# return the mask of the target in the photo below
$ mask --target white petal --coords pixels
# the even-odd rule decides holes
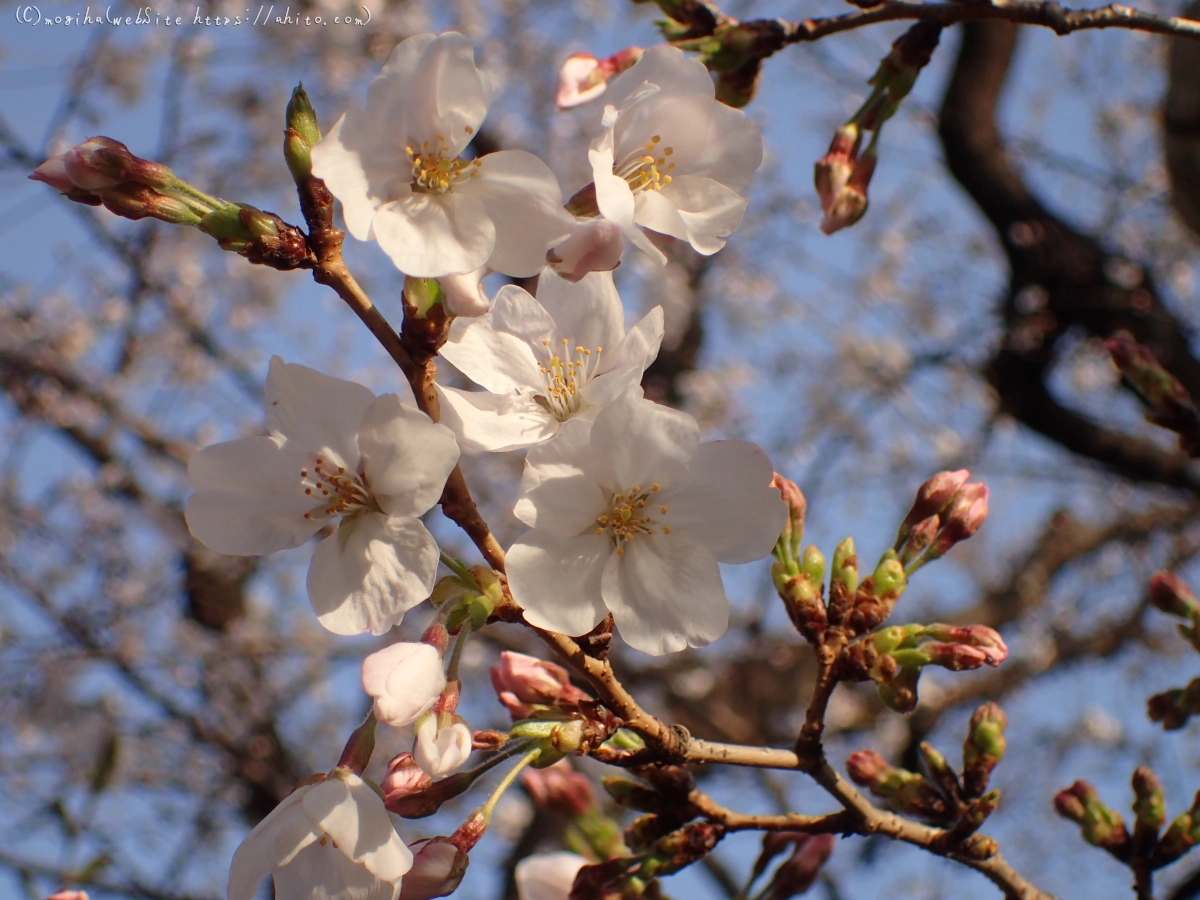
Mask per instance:
[[[303,518],[316,504],[305,495],[300,476],[302,461],[296,455],[282,451],[271,437],[253,437],[213,445],[194,453],[189,462],[189,480],[195,491],[187,501],[185,515],[189,529],[196,538],[214,551],[234,555],[263,555],[302,544],[322,526],[322,520]]]
[[[446,193],[411,193],[407,198],[385,204],[376,211],[372,227],[374,237],[399,270],[414,277],[435,277],[472,272],[486,262],[496,239],[495,229],[481,202],[461,192],[454,191]]]
[[[545,266],[547,250],[569,236],[575,218],[563,209],[561,189],[556,177],[547,165],[531,153],[519,150],[504,150],[480,156],[479,174],[455,189],[481,203],[495,227],[495,244],[486,262],[492,270],[516,277],[528,277],[536,274]]]
[[[362,681],[364,691],[374,698],[374,709],[377,720],[395,727],[409,725],[432,708],[446,685],[440,656],[433,646],[421,643],[399,642],[370,655],[363,660]]]
[[[324,181],[331,192],[342,204],[347,230],[358,240],[369,240],[375,211],[381,204],[407,196],[410,192],[409,162],[401,150],[403,141],[389,142],[376,129],[377,122],[361,111],[352,109],[339,119],[325,137],[311,150],[313,174]]]
[[[512,394],[494,394],[487,392],[469,392],[438,385],[437,389],[441,400],[441,422],[451,429],[465,449],[486,452],[501,452],[531,446],[545,441],[558,432],[561,423],[534,401],[532,393]]]
[[[660,171],[673,162],[680,173],[687,171],[703,151],[714,104],[712,98],[693,93],[684,94],[664,89],[635,96],[621,106],[614,128],[614,159],[620,168],[635,156],[652,156],[663,160]],[[672,151],[669,156],[665,155],[666,148]]]
[[[611,130],[589,152],[598,209],[604,217],[620,227],[625,236],[660,265],[666,264],[666,257],[634,223],[635,208],[634,197],[629,185],[613,173],[614,158],[611,147],[612,134]]]
[[[539,365],[529,342],[535,339],[539,342],[550,337],[553,321],[529,294],[514,286],[507,286],[498,292],[492,312],[471,320],[457,319],[451,326],[449,338],[440,351],[441,355],[470,379],[491,392],[500,394],[518,391],[524,388],[544,388],[544,379],[539,370]],[[517,329],[517,334],[509,333],[512,328]]]
[[[606,510],[608,499],[599,484],[582,470],[581,462],[591,450],[591,424],[584,420],[573,419],[564,424],[555,438],[535,447],[527,454],[525,471],[522,477],[520,498],[514,511],[515,515],[527,525],[564,537],[578,535],[594,529],[597,517]]]
[[[506,562],[509,585],[514,601],[524,609],[526,621],[534,626],[575,636],[590,632],[608,614],[601,595],[601,579],[607,559],[615,555],[611,539],[606,535],[589,534],[573,537],[564,537],[532,529],[515,542],[508,552]]]
[[[645,227],[689,241],[697,252],[707,255],[717,252],[725,243],[723,238],[733,233],[740,224],[748,201],[715,180],[697,175],[685,175],[677,178],[660,192],[645,192],[637,198],[636,221]]]
[[[457,156],[471,139],[486,115],[490,101],[490,92],[486,81],[475,65],[473,47],[464,36],[456,32],[448,32],[430,40],[427,34],[407,39],[395,48],[387,64],[372,84],[369,92],[368,109],[373,116],[387,116],[394,107],[390,95],[401,97],[405,109],[407,135],[417,151],[423,150],[427,140],[433,152],[444,146],[443,155],[451,159]]]
[[[448,477],[459,460],[459,449],[451,429],[433,422],[424,412],[402,404],[394,394],[380,396],[365,412],[357,441],[363,458],[363,470],[371,490],[383,511],[393,517],[420,516],[438,503]]]
[[[564,241],[555,245],[546,255],[550,270],[574,284],[591,272],[611,271],[619,265],[626,241],[619,227],[604,218],[581,219],[576,220],[570,236]]]
[[[714,102],[703,152],[690,168],[688,173],[709,177],[740,193],[746,188],[755,172],[762,163],[763,153],[760,125],[742,111],[718,102]]]
[[[390,821],[382,799],[356,775],[345,773],[316,785],[304,797],[302,803],[305,813],[317,828],[331,837],[339,850],[349,859],[362,865],[375,876],[385,881],[397,883],[412,866],[412,854],[400,839]]]
[[[605,354],[611,354],[624,336],[624,310],[613,280],[612,272],[593,272],[576,283],[572,283],[547,270],[539,278],[537,301],[554,320],[554,333],[551,344],[557,346],[563,338],[568,339],[570,348],[580,345],[594,353],[601,347],[601,367],[605,360]]]
[[[686,56],[682,50],[665,44],[660,44],[647,49],[635,65],[609,82],[606,95],[606,101],[619,107],[631,96],[637,93],[644,82],[649,82],[672,94],[693,95],[712,100],[715,96],[715,88],[707,68],[697,59]]]
[[[603,600],[613,614],[617,630],[630,647],[655,655],[706,645],[721,636],[728,626],[729,609],[717,562],[712,553],[699,543],[673,532],[669,534],[638,534],[624,545],[624,556],[613,554],[604,571],[602,585]]]
[[[601,410],[614,401],[631,387],[639,385],[643,372],[642,367],[629,366],[602,374],[590,380],[582,393],[583,404],[576,415],[585,418],[594,420]]]
[[[331,845],[324,846],[314,843],[301,852],[289,865],[274,872],[275,897],[281,900],[395,900],[399,888],[391,882],[380,880],[362,865],[351,861]]]
[[[413,753],[414,758],[420,768],[433,777],[443,776],[460,768],[467,760],[472,750],[472,736],[469,728],[463,722],[453,722],[439,729],[437,714],[429,714],[417,724]]]
[[[306,786],[298,789],[286,798],[251,831],[236,850],[231,864],[227,892],[228,900],[252,900],[261,878],[278,866],[290,861],[304,848],[316,840],[317,836],[299,804],[312,786]]]
[[[777,489],[772,487],[773,467],[765,452],[751,442],[727,440],[701,444],[689,465],[687,475],[662,495],[662,503],[668,506],[672,536],[678,533],[704,544],[721,563],[747,563],[762,558],[770,553],[786,522],[787,510]]]
[[[363,385],[329,376],[303,365],[285,363],[279,356],[271,359],[265,394],[265,413],[267,429],[286,450],[317,455],[324,451],[332,451],[336,458],[333,463],[354,471],[358,468],[359,457],[356,435],[364,414],[375,398],[375,394]]]
[[[657,356],[665,331],[664,313],[662,306],[656,306],[634,326],[620,343],[615,353],[609,355],[599,369],[603,372],[631,366],[636,367],[643,372]]]
[[[443,294],[443,303],[451,316],[474,318],[483,315],[491,309],[492,303],[488,298],[482,280],[491,271],[485,265],[469,273],[444,276],[438,280]]]
[[[639,388],[633,387],[597,415],[591,434],[591,451],[583,462],[584,469],[604,487],[616,492],[622,492],[636,486],[646,489],[656,482],[664,489],[682,476],[698,445],[699,427],[691,415],[643,399]]]
[[[581,868],[589,864],[585,858],[573,853],[562,851],[553,853],[529,856],[517,864],[514,876],[520,900],[568,900],[576,876]]]
[[[380,514],[367,513],[342,522],[337,532],[324,540],[313,554],[307,580],[309,599],[322,625],[335,634],[352,635],[367,632],[382,634],[401,621],[405,612],[429,597],[434,583],[439,557],[438,547],[431,534],[418,520],[409,518],[388,518]]]

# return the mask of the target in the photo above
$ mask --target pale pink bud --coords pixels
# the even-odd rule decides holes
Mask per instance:
[[[547,262],[556,274],[573,283],[578,282],[589,273],[595,271],[610,271],[619,265],[624,247],[624,237],[619,227],[607,219],[597,218],[577,219],[568,238],[547,252]]]
[[[63,889],[47,898],[47,900],[89,900],[89,896],[86,891],[78,890]]]
[[[964,469],[955,471],[942,471],[931,477],[918,489],[914,503],[904,520],[904,525],[909,526],[914,525],[942,511],[951,501],[969,478],[969,470]]]
[[[560,68],[558,89],[556,95],[556,105],[559,110],[570,108],[590,102],[604,93],[609,79],[631,67],[640,59],[644,51],[639,47],[630,47],[602,60],[589,53],[576,53],[569,57]]]
[[[554,812],[565,817],[573,817],[585,814],[594,804],[594,794],[590,780],[584,775],[573,770],[568,760],[564,758],[550,767],[542,769],[526,769],[522,774],[522,781],[537,809]]]
[[[420,768],[432,776],[439,777],[453,772],[464,764],[472,752],[472,734],[464,719],[456,716],[451,717],[444,725],[439,720],[443,717],[438,714],[428,714],[417,723],[413,756]]]
[[[415,850],[412,867],[403,877],[397,900],[428,900],[449,895],[457,889],[463,878],[469,862],[468,854],[459,849],[445,837],[436,837],[425,841],[412,844],[411,849]]]
[[[78,189],[77,185],[72,181],[67,172],[64,160],[65,153],[45,160],[27,178],[47,184],[63,194],[68,194]]]
[[[959,671],[980,668],[984,663],[991,662],[991,658],[986,651],[966,644],[955,644],[932,642],[921,646],[920,651],[930,664],[937,665],[952,671]]]
[[[92,192],[113,187],[128,180],[125,176],[125,165],[134,158],[126,146],[120,142],[102,136],[91,138],[69,149],[63,156],[66,172],[76,186]]]
[[[568,900],[576,877],[581,869],[588,864],[588,859],[573,853],[562,851],[553,853],[533,855],[519,862],[515,870],[515,879],[520,900]]]
[[[465,274],[444,276],[437,279],[443,293],[443,305],[451,315],[464,317],[478,317],[488,312],[492,305],[487,296],[482,280],[491,270],[484,266]]]
[[[434,707],[446,685],[440,655],[433,646],[423,643],[400,642],[365,657],[362,669],[362,682],[365,692],[374,698],[375,717],[380,721],[393,726],[410,725]]]
[[[490,671],[491,682],[500,700],[515,719],[526,718],[532,713],[531,704],[548,705],[577,703],[589,698],[587,694],[570,684],[568,673],[560,666],[518,653],[506,651],[501,653],[500,660]]]
[[[987,517],[989,493],[987,486],[980,483],[966,484],[958,491],[945,517],[945,524],[938,543],[947,543],[948,546],[973,536],[983,524]]]
[[[872,785],[884,776],[889,774],[893,769],[878,752],[867,750],[861,750],[853,753],[847,758],[846,763],[847,772],[852,780],[859,785]]]
[[[990,627],[982,625],[952,626],[934,624],[926,627],[925,633],[941,641],[970,646],[985,653],[987,665],[997,666],[1007,658],[1009,651],[1000,634]]]
[[[432,777],[419,767],[411,753],[404,752],[397,755],[389,762],[387,774],[379,784],[385,798],[385,805],[389,805],[406,798],[423,793],[432,785]]]
[[[1175,574],[1163,571],[1155,574],[1150,580],[1149,594],[1150,602],[1161,611],[1188,619],[1200,611],[1200,604],[1186,583]]]

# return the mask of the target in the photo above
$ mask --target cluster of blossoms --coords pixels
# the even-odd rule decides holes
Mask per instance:
[[[318,539],[305,584],[317,621],[335,635],[386,634],[427,598],[437,613],[418,642],[395,642],[365,657],[360,680],[374,707],[332,771],[308,778],[250,833],[234,855],[228,900],[250,900],[269,873],[279,896],[426,900],[455,890],[499,796],[521,772],[536,803],[570,820],[589,856],[561,853],[529,858],[515,870],[522,900],[565,900],[569,895],[610,897],[702,858],[720,837],[711,823],[695,822],[665,833],[648,821],[621,836],[564,756],[617,739],[619,721],[554,664],[506,652],[492,672],[492,686],[514,723],[508,732],[474,732],[459,713],[458,665],[466,641],[503,604],[535,628],[582,637],[608,620],[630,648],[656,655],[707,645],[726,632],[730,609],[718,564],[749,563],[775,552],[772,574],[790,616],[806,639],[835,648],[837,678],[875,681],[889,706],[909,711],[923,665],[960,669],[999,664],[1008,652],[998,634],[980,626],[909,625],[873,631],[886,620],[912,572],[976,531],[987,513],[987,490],[956,471],[931,478],[875,571],[859,582],[853,542],[843,541],[833,559],[828,602],[824,596],[824,557],[812,546],[800,553],[805,499],[752,442],[703,442],[693,417],[644,398],[640,385],[664,338],[663,311],[658,306],[629,328],[612,275],[629,240],[659,264],[667,260],[649,231],[687,242],[700,254],[715,254],[742,222],[748,184],[763,159],[758,125],[717,99],[707,67],[675,47],[631,48],[604,60],[577,54],[564,65],[558,100],[562,109],[605,96],[599,131],[588,152],[592,180],[565,202],[547,163],[521,149],[465,156],[488,111],[491,90],[462,34],[420,35],[400,43],[369,87],[365,109],[348,111],[321,140],[314,116],[284,147],[295,178],[320,178],[339,201],[351,236],[376,242],[405,276],[410,307],[442,303],[447,324],[436,351],[478,390],[439,385],[418,404],[408,383],[386,394],[273,357],[263,404],[267,434],[211,445],[191,457],[185,518],[193,535],[215,552],[266,555]],[[80,202],[198,227],[244,255],[285,268],[313,265],[305,237],[272,214],[208,197],[114,141],[97,137],[43,164],[33,175]],[[506,452],[527,451],[514,516],[528,528],[507,550],[503,574],[445,557],[421,518],[443,499],[463,452]],[[405,845],[388,815],[422,819],[501,762],[520,757],[493,794],[455,833]],[[765,845],[754,878],[778,855],[789,854],[760,896],[781,900],[807,890],[833,846],[833,837],[781,832]],[[901,70],[875,86],[873,114],[851,124],[877,129],[921,64],[897,42]],[[378,788],[362,777],[372,755],[376,723],[411,732],[411,748],[392,758]],[[489,273],[538,278],[536,296],[512,284],[488,298],[481,281]],[[864,176],[831,169],[821,194],[842,192]],[[605,785],[617,799],[641,796],[651,789],[624,781]],[[496,751],[473,770],[463,769],[476,748]],[[840,155],[858,153],[858,131],[837,144]],[[672,790],[686,799],[691,777],[679,769]]]

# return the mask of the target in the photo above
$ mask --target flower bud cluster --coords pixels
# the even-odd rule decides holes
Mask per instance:
[[[1178,625],[1179,633],[1200,652],[1200,602],[1183,580],[1173,573],[1159,571],[1149,581],[1149,602],[1163,612],[1184,620]],[[1149,698],[1147,706],[1148,715],[1152,721],[1161,723],[1166,730],[1176,730],[1182,728],[1192,716],[1200,712],[1200,677],[1188,683],[1185,687],[1171,689],[1154,695]]]
[[[657,891],[647,891],[654,879],[673,874],[706,857],[724,835],[723,825],[703,821],[696,821],[675,829],[657,840],[644,852],[635,856],[611,858],[604,862],[582,868],[576,877],[570,896],[600,900],[632,900],[632,898],[658,896]]]
[[[1054,797],[1054,806],[1059,815],[1080,826],[1082,836],[1088,843],[1105,850],[1118,859],[1124,861],[1130,858],[1132,847],[1132,839],[1120,814],[1104,804],[1093,786],[1086,781],[1077,780],[1072,786],[1061,791]]]
[[[911,508],[899,527],[894,548],[909,575],[924,564],[942,556],[954,545],[973,536],[985,521],[988,513],[989,490],[983,483],[968,483],[969,470],[939,472],[921,486]]]
[[[874,90],[849,121],[838,129],[826,155],[815,164],[814,180],[824,215],[821,228],[824,233],[830,234],[854,224],[865,214],[868,204],[867,189],[877,163],[877,147],[883,124],[897,112],[902,101],[911,90],[920,71],[928,62],[939,41],[941,26],[931,22],[918,22],[895,41],[890,52],[868,83]],[[865,131],[873,132],[866,148],[859,153]]]
[[[886,628],[851,643],[840,656],[837,664],[839,677],[852,681],[875,680],[882,701],[897,712],[908,712],[915,708],[917,701],[916,687],[921,669],[927,665],[936,665],[954,671],[978,668],[985,664],[997,666],[1007,658],[1008,649],[1000,635],[988,626],[953,626],[935,623],[930,625],[913,624]]]
[[[851,754],[846,763],[848,774],[855,783],[866,788],[873,794],[885,800],[889,808],[899,813],[933,821],[946,821],[950,812],[946,800],[935,785],[922,775],[892,766],[876,751],[863,750]]]

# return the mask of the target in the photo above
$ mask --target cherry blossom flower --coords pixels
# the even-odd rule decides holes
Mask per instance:
[[[673,47],[661,45],[647,49],[637,64],[610,82],[602,125],[605,130],[589,149],[599,213],[619,226],[628,238],[661,264],[665,258],[638,226],[688,241],[696,251],[709,256],[719,250],[741,221],[747,202],[742,194],[763,159],[760,127],[743,113],[716,101],[714,84],[704,64]]]
[[[558,88],[556,94],[556,108],[563,110],[585,104],[605,93],[609,79],[635,64],[644,52],[641,47],[631,46],[601,60],[590,53],[576,53],[567,58],[560,68]]]
[[[431,713],[418,721],[416,726],[413,756],[420,768],[432,776],[437,777],[451,773],[463,765],[472,752],[472,734],[465,721],[458,717]]]
[[[404,612],[430,596],[440,556],[436,542],[417,517],[435,505],[460,454],[452,433],[416,409],[409,387],[403,383],[404,397],[388,394],[376,397],[368,388],[275,358],[271,362],[266,388],[266,424],[270,436],[244,438],[207,447],[191,457],[188,476],[194,490],[184,510],[191,533],[213,551],[235,555],[263,555],[303,544],[327,524],[337,523],[336,531],[317,546],[308,570],[307,587],[311,604],[323,626],[337,634],[382,633],[401,621]]]
[[[355,774],[339,769],[323,782],[299,787],[252,830],[234,854],[228,882],[228,900],[252,900],[261,878],[269,873],[274,879],[276,896],[290,900],[321,900],[342,895],[379,900],[395,900],[403,877],[413,865],[413,855],[396,833],[379,796]]]
[[[546,251],[569,233],[572,219],[563,209],[560,185],[547,165],[531,153],[518,150],[497,151],[472,160],[459,157],[482,123],[490,102],[490,89],[483,74],[475,67],[473,49],[464,35],[453,32],[412,36],[398,45],[369,87],[366,110],[350,109],[312,151],[313,174],[322,179],[341,203],[348,231],[358,240],[375,240],[401,271],[418,278],[468,273],[483,265],[511,276],[533,276],[544,264]]]
[[[366,657],[362,669],[362,683],[365,691],[374,698],[374,711],[376,719],[389,725],[400,727],[412,724],[434,706],[447,684],[440,655],[434,647],[425,643],[398,642]]]
[[[442,387],[442,421],[455,431],[463,447],[474,450],[503,451],[534,445],[552,437],[572,418],[591,418],[630,385],[638,383],[646,366],[656,357],[663,333],[662,308],[654,309],[626,334],[624,327],[624,310],[609,273],[593,273],[574,285],[545,270],[540,279],[537,299],[514,285],[499,290],[492,312],[474,319],[454,321],[441,355],[484,390],[480,393]]]
[[[588,860],[579,855],[565,851],[531,856],[518,863],[515,870],[515,879],[520,900],[567,900],[576,876],[581,868],[588,864]]]
[[[729,440],[699,444],[697,423],[687,414],[642,399],[640,388],[631,388],[596,416],[594,423],[580,419],[568,423],[554,440],[530,450],[515,515],[531,528],[508,551],[507,572],[513,599],[525,609],[525,619],[534,626],[576,635],[588,633],[611,611],[620,635],[634,648],[656,655],[710,643],[726,631],[729,609],[717,562],[746,563],[769,554],[789,515],[778,490],[772,487],[773,472],[767,455],[753,443]]]

